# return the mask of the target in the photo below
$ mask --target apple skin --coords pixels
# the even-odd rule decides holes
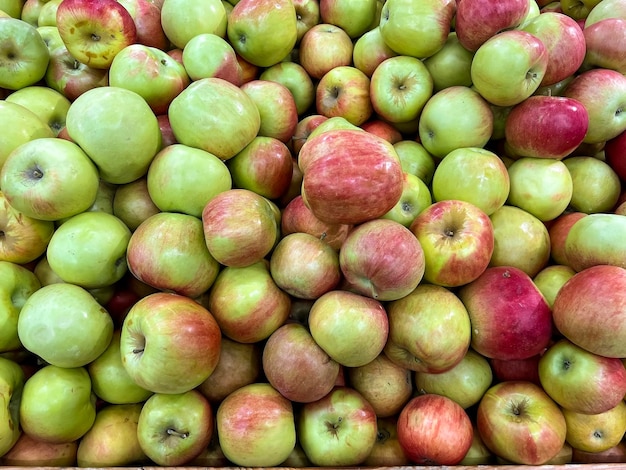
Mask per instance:
[[[606,161],[617,174],[622,182],[626,182],[626,131],[623,131],[621,134],[609,140],[605,143],[604,150]]]
[[[113,332],[113,321],[108,313],[93,297],[88,291],[74,284],[58,283],[41,287],[28,298],[22,307],[18,321],[18,335],[24,347],[40,357],[49,364],[67,368],[81,367],[93,361],[105,351],[111,341]],[[43,329],[50,332],[44,337],[40,334]],[[73,347],[67,348],[68,343]]]
[[[170,46],[170,42],[165,33],[161,24],[161,7],[156,3],[150,0],[120,0],[119,2],[128,10],[135,24],[137,43],[163,50],[167,50]]]
[[[577,412],[567,409],[563,409],[563,413],[567,426],[567,433],[566,437],[567,441],[573,448],[586,452],[604,452],[609,450],[620,444],[623,438],[623,430],[626,426],[626,403],[622,400],[614,407],[604,412],[591,415]]]
[[[19,438],[9,451],[0,458],[0,462],[5,466],[18,466],[22,467],[41,466],[77,466],[77,455],[78,441],[74,441],[67,443],[56,444],[48,443],[38,440],[22,432]]]
[[[137,38],[137,32],[135,22],[127,9],[120,3],[114,0],[97,1],[89,0],[65,0],[59,4],[56,13],[56,25],[64,43],[72,55],[81,62],[91,67],[101,69],[108,69],[116,54],[125,47],[136,42]]]
[[[388,358],[398,365],[414,371],[432,373],[443,372],[450,369],[460,362],[468,350],[471,339],[471,324],[466,308],[456,294],[444,287],[430,284],[422,283],[414,291],[403,298],[390,302],[386,307],[389,324],[389,335],[384,351]]]
[[[544,350],[552,338],[553,328],[550,308],[545,299],[530,277],[520,269],[509,266],[488,267],[476,280],[462,287],[458,295],[466,307],[472,324],[472,338],[471,345],[474,350],[486,357],[506,360],[523,359],[536,355]]]
[[[577,271],[566,265],[550,264],[543,269],[533,278],[533,282],[535,283],[546,299],[550,307],[552,308],[556,295],[565,282],[571,278]]]
[[[296,11],[297,17],[297,41],[296,43],[298,46],[302,38],[307,31],[320,22],[320,7],[319,0],[293,0],[292,2]]]
[[[314,103],[315,91],[313,81],[304,68],[300,63],[286,61],[288,62],[281,62],[263,70],[257,78],[261,80],[274,81],[281,84],[287,88],[291,93],[295,102],[297,114],[299,116],[304,116]],[[314,2],[317,0],[306,0]]]
[[[410,464],[409,460],[397,439],[397,416],[393,416],[386,418],[377,418],[377,428],[378,430],[376,442],[371,452],[363,463],[363,465],[373,467],[380,467],[405,466]]]
[[[169,393],[176,394],[188,391],[202,383],[215,369],[219,359],[221,336],[219,327],[212,314],[194,300],[177,294],[157,292],[142,298],[133,305],[124,320],[122,327],[120,341],[120,353],[122,357],[122,364],[135,383],[146,389],[156,393]]]
[[[2,442],[0,446],[0,456],[4,456],[16,443],[23,434],[20,422],[19,410],[23,393],[23,389],[26,378],[25,373],[19,363],[7,358],[0,357],[0,395],[3,401],[3,406],[0,410],[0,436],[2,436]]]
[[[146,177],[142,177],[132,182],[121,185],[117,185],[113,200],[113,214],[125,223],[132,232],[145,220],[152,215],[160,212],[160,210],[154,203],[149,194]]]
[[[595,414],[606,412],[623,400],[626,393],[626,369],[620,358],[609,358],[589,352],[566,339],[561,339],[549,347],[539,360],[539,377],[544,391],[561,407],[578,413]]]
[[[623,257],[624,235],[626,231],[626,217],[618,214],[599,214],[590,214],[575,221],[567,233],[564,244],[564,253],[566,264],[570,266],[577,272],[596,265],[609,265],[618,266],[626,269],[626,262]]]
[[[471,86],[471,63],[474,53],[470,51],[460,44],[456,31],[450,31],[443,47],[433,55],[424,60],[424,64],[427,68],[433,80],[433,90],[437,92],[451,86]]]
[[[588,215],[587,213],[573,211],[575,212],[566,211],[550,222],[548,230],[550,242],[550,254],[553,262],[559,265],[569,265],[569,261],[567,259],[565,249],[565,244],[569,231],[574,223],[581,218]]]
[[[337,386],[332,391],[322,398],[314,402],[304,404],[300,410],[296,423],[299,441],[306,455],[314,465],[332,467],[357,465],[363,462],[370,453],[376,441],[377,435],[377,418],[372,406],[361,394],[351,387],[343,386]]]
[[[348,33],[350,37],[356,40],[370,29],[370,25],[375,22],[377,7],[377,0],[355,1],[343,1],[325,0],[320,2],[320,21],[324,23],[334,24],[342,28]]]
[[[505,123],[505,138],[510,151],[519,156],[539,158],[561,159],[572,153],[583,142],[590,124],[590,119],[587,111],[583,104],[576,99],[559,96],[538,96],[529,97],[512,108]]]
[[[57,136],[59,131],[65,126],[65,121],[67,112],[71,103],[62,93],[45,86],[37,85],[33,85],[18,90],[11,93],[5,100],[19,104],[31,110],[45,122],[46,122],[53,131],[54,135]]]
[[[228,395],[220,404],[216,413],[217,432],[221,449],[228,460],[236,465],[247,466],[276,466],[283,462],[293,450],[296,444],[296,427],[292,403],[268,383],[254,383],[242,387]]]
[[[381,301],[389,301],[401,298],[413,291],[423,278],[425,266],[425,254],[417,237],[405,226],[395,221],[384,219],[375,219],[356,226],[348,235],[339,252],[339,265],[344,278],[359,293]]]
[[[571,208],[588,214],[610,212],[618,202],[622,189],[620,178],[607,162],[593,156],[581,155],[567,158],[563,160],[571,176],[573,184],[572,198],[570,202]]]
[[[221,0],[164,0],[161,7],[161,25],[167,37],[175,47],[182,50],[189,40],[198,34],[209,33],[225,38],[227,26],[227,14],[224,5]]]
[[[352,61],[354,46],[352,41],[348,34],[341,28],[334,25],[323,23],[319,23],[308,30],[302,38],[299,44],[299,62],[311,78],[319,80],[329,71],[338,66],[350,66]]]
[[[316,112],[329,118],[336,117],[342,117],[355,126],[359,126],[368,120],[372,116],[373,111],[370,93],[370,78],[354,66],[337,66],[325,73],[320,79],[316,87],[315,106]]]
[[[397,423],[398,441],[411,462],[421,465],[456,465],[461,461],[471,446],[473,435],[473,427],[469,416],[461,406],[450,398],[435,394],[424,394],[412,398],[399,413]]]
[[[491,358],[489,360],[495,379],[499,382],[512,381],[524,381],[531,382],[537,385],[541,386],[538,371],[538,363],[541,356],[542,353],[523,359],[504,360]]]
[[[315,341],[306,327],[298,323],[287,323],[275,331],[267,340],[263,348],[262,362],[264,374],[271,385],[286,398],[293,402],[304,403],[312,402],[322,398],[333,389],[339,373],[340,365],[329,356]]]
[[[394,51],[385,43],[381,33],[380,28],[377,26],[362,35],[354,41],[352,53],[352,61],[353,65],[364,73],[369,77],[371,77],[376,68],[385,60],[391,57],[399,55]]]
[[[552,311],[555,326],[562,335],[578,346],[601,356],[622,358],[626,356],[626,352],[622,342],[616,342],[615,338],[624,334],[623,309],[623,300],[620,294],[626,284],[626,269],[617,266],[605,265],[597,265],[585,269],[577,273],[564,284],[555,299]]]
[[[392,144],[372,134],[359,130],[338,129],[321,133],[307,141],[302,147],[298,156],[298,163],[303,173],[302,194],[305,202],[316,217],[325,222],[339,224],[356,224],[380,217],[391,209],[400,199],[403,188],[403,173],[399,159]],[[341,199],[337,200],[337,194],[342,194]]]
[[[409,228],[419,213],[424,210],[432,204],[432,196],[429,187],[424,181],[414,174],[404,171],[404,178],[403,191],[400,199],[393,208],[380,218],[389,219],[399,223],[405,227]]]
[[[606,18],[587,26],[583,29],[586,47],[586,54],[584,63],[586,67],[590,67],[605,68],[615,70],[621,73],[626,73],[626,61],[616,44],[622,43],[626,37],[626,18]]]
[[[604,451],[600,452],[588,452],[577,449],[572,449],[572,456],[571,463],[593,464],[594,463],[600,464],[609,463],[621,463],[626,462],[626,442],[622,441],[619,444]]]
[[[241,85],[243,81],[242,72],[236,52],[226,39],[216,34],[210,33],[202,33],[193,37],[186,43],[182,53],[182,59],[184,67],[192,81],[198,80],[202,78],[213,77],[224,79],[237,86]]]
[[[18,90],[27,86],[35,85],[44,77],[49,61],[48,49],[44,41],[39,34],[36,27],[18,18],[5,17],[0,19],[0,51],[2,51],[3,61],[0,67],[0,87],[10,90]]]
[[[477,408],[476,422],[478,431],[485,444],[494,454],[511,462],[528,465],[541,465],[555,456],[562,448],[565,443],[566,430],[567,426],[561,409],[538,385],[523,381],[509,381],[498,383],[486,391]]]

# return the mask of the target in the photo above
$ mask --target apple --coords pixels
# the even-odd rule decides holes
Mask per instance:
[[[148,193],[155,206],[162,211],[178,212],[200,218],[207,203],[219,194],[232,188],[232,176],[226,164],[216,156],[204,150],[177,143],[168,146],[159,151],[150,163],[146,176],[146,181]]]
[[[235,51],[225,38],[213,33],[201,33],[191,38],[184,46],[182,56],[183,65],[191,80],[197,80],[201,78],[212,77],[221,78],[230,82],[237,86],[242,85],[242,71]]]
[[[176,48],[183,49],[189,40],[197,35],[207,33],[214,34],[225,38],[227,26],[227,15],[225,7],[221,0],[163,0],[161,8],[161,25],[167,37]]]
[[[377,117],[371,118],[360,126],[364,130],[374,134],[386,140],[392,144],[402,141],[403,137],[399,130],[390,123]]]
[[[539,361],[539,377],[544,391],[562,408],[576,412],[591,415],[606,412],[618,405],[623,400],[626,393],[626,369],[620,358],[611,358],[598,355],[584,349],[564,338],[551,345],[541,357]]]
[[[24,371],[18,363],[10,359],[0,357],[0,395],[4,404],[0,410],[0,435],[2,439],[0,447],[0,456],[4,456],[16,443],[22,434],[22,429],[20,425],[20,419],[19,410],[22,398],[23,389],[26,378]]]
[[[555,299],[552,311],[554,324],[559,332],[573,343],[585,349],[590,352],[601,356],[622,358],[626,356],[623,343],[614,341],[615,337],[620,337],[624,328],[622,317],[624,313],[622,306],[623,300],[621,295],[623,286],[626,282],[626,269],[617,266],[605,265],[590,266],[577,273],[563,285]]]
[[[227,459],[236,465],[247,466],[277,466],[289,456],[296,444],[296,427],[292,403],[268,383],[257,382],[242,387],[234,391],[221,401],[216,413],[217,432],[220,446]]]
[[[66,48],[56,26],[41,26],[36,29],[46,44],[50,53],[52,53],[56,48],[61,47]],[[41,0],[34,0],[39,1]]]
[[[463,409],[467,409],[477,404],[487,390],[492,384],[493,374],[489,360],[472,349],[469,349],[458,364],[446,371],[437,373],[415,372],[415,388],[422,393],[429,393],[441,395],[451,399],[460,405]]]
[[[598,4],[593,6],[584,20],[584,27],[588,27],[601,20],[609,18],[624,18],[626,15],[626,9],[623,0],[610,0],[607,2],[594,2]],[[590,13],[592,9],[594,13]]]
[[[314,402],[322,398],[332,390],[335,385],[339,373],[340,365],[327,354],[316,342],[305,325],[292,322],[283,325],[271,334],[263,346],[262,363],[264,373],[269,383],[283,396],[293,402],[304,403]]]
[[[0,22],[0,52],[4,58],[0,68],[0,87],[10,90],[18,90],[25,87],[37,84],[44,76],[49,63],[49,56],[46,44],[38,32],[36,27],[20,19],[11,17],[1,17]]]
[[[33,466],[75,466],[77,463],[77,455],[78,441],[56,444],[44,442],[34,438],[22,432],[19,438],[9,451],[5,453],[0,459],[1,465],[26,467]]]
[[[574,448],[584,452],[603,452],[615,447],[622,441],[626,424],[626,403],[622,400],[617,403],[613,408],[601,413],[592,414],[582,413],[567,409],[563,409],[563,413],[567,427],[566,441]]]
[[[539,38],[523,30],[507,30],[489,38],[476,51],[473,58],[471,68],[471,76],[474,88],[489,102],[498,106],[511,106],[522,102],[534,93],[541,83],[546,72],[549,58],[546,46]]]
[[[296,44],[298,34],[296,10],[291,0],[239,0],[228,16],[227,33],[228,40],[238,54],[251,63],[260,67],[268,67],[281,61],[287,57]]]
[[[548,230],[550,242],[550,255],[553,262],[560,265],[569,265],[565,251],[565,243],[569,232],[572,226],[576,221],[585,216],[589,215],[582,212],[572,211],[566,211],[550,222]]]
[[[134,92],[143,97],[155,114],[165,114],[171,102],[189,83],[188,70],[162,50],[141,44],[132,44],[120,50],[113,60],[109,68],[109,86],[124,88]]]
[[[550,221],[562,214],[568,207],[572,198],[573,190],[572,177],[565,163],[560,160],[532,157],[523,157],[516,160],[509,166],[508,170],[510,181],[510,190],[507,201],[509,205],[521,208],[542,221]]]
[[[346,370],[348,381],[351,387],[358,391],[372,406],[379,419],[395,417],[412,397],[414,390],[411,370],[398,365],[392,361],[384,354],[379,354],[376,358],[368,363],[358,367],[351,367]]]
[[[533,281],[542,293],[551,308],[552,307],[557,294],[560,289],[576,272],[569,265],[549,264],[533,277]]]
[[[422,282],[414,291],[403,298],[388,303],[386,307],[389,325],[389,336],[383,352],[397,365],[415,371],[437,373],[451,369],[463,359],[469,347],[471,339],[471,325],[467,310],[455,293],[444,287]]]
[[[570,205],[573,210],[589,214],[608,212],[615,206],[620,196],[621,188],[620,178],[607,162],[591,156],[572,156],[563,161],[571,176],[573,185],[573,190]]]
[[[297,38],[296,45],[299,45],[302,38],[307,31],[320,22],[320,7],[319,0],[292,0],[297,16]]]
[[[24,4],[24,0],[4,0],[0,2],[0,10],[2,10],[6,16],[10,16],[14,18],[19,18],[22,9]]]
[[[363,463],[364,466],[379,467],[405,466],[411,464],[399,442],[397,436],[397,416],[393,416],[386,418],[377,418],[377,429],[378,429],[376,442],[372,450]]]
[[[276,207],[270,200],[250,190],[234,188],[221,192],[208,201],[204,208],[201,216],[206,245],[210,254],[222,265],[234,267],[245,267],[260,261],[268,254],[275,245],[279,236],[280,216]]]
[[[432,78],[433,84],[433,90],[437,92],[452,86],[463,86],[470,87],[472,83],[470,70],[474,53],[463,46],[460,42],[456,31],[450,31],[446,40],[442,48],[437,52],[424,60],[423,62]]]
[[[56,137],[61,129],[65,126],[66,115],[71,103],[64,95],[57,91],[44,86],[32,85],[13,92],[5,100],[13,102],[21,105],[32,111],[42,119],[53,131]]]
[[[374,135],[361,130],[335,129],[310,137],[300,150],[298,157],[298,163],[303,173],[302,194],[304,201],[316,217],[325,222],[339,224],[356,224],[382,216],[396,205],[402,194],[403,188],[403,174],[398,156],[392,144]],[[337,199],[337,194],[341,194],[341,198]]]
[[[3,193],[0,190],[0,230],[3,235],[0,239],[0,260],[20,264],[33,262],[45,253],[50,240],[55,230],[54,221],[47,221],[31,218],[13,208],[9,203]]]
[[[522,25],[520,29],[529,32],[541,40],[547,48],[548,56],[548,65],[540,86],[546,86],[556,84],[574,75],[583,64],[585,58],[587,45],[586,39],[582,29],[573,18],[561,12],[544,12]]]
[[[310,109],[314,102],[315,96],[315,88],[312,79],[304,68],[300,63],[288,61],[284,61],[264,69],[257,78],[263,80],[276,82],[286,87],[291,93],[296,106],[297,116],[303,115]],[[305,0],[314,3],[316,0]],[[295,128],[293,132],[295,135]]]
[[[529,0],[509,0],[495,3],[484,0],[463,0],[458,2],[457,10],[455,18],[455,28],[460,44],[469,51],[477,51],[479,47],[492,37],[503,31],[520,27],[529,12]]]
[[[484,147],[490,139],[493,131],[493,114],[488,102],[477,92],[472,88],[464,86],[452,86],[437,92],[427,101],[419,117],[418,131],[420,141],[427,151],[435,157],[442,158],[453,150],[466,147]]]
[[[359,465],[365,460],[374,447],[377,437],[377,418],[373,407],[361,394],[351,387],[338,386],[325,396],[317,401],[304,404],[300,410],[297,420],[297,434],[301,445],[306,455],[313,465],[331,467],[337,467]]]
[[[137,34],[135,22],[126,8],[120,3],[115,0],[107,0],[96,2],[89,0],[63,0],[59,5],[56,11],[56,25],[65,45],[70,53],[79,61],[91,67],[101,69],[109,69],[114,58],[123,48],[136,42]]]
[[[494,454],[511,462],[526,465],[540,465],[550,460],[560,452],[565,442],[567,427],[563,413],[556,403],[538,385],[525,381],[506,381],[494,385],[486,391],[477,408],[476,423],[478,431],[485,444]]]
[[[78,145],[67,140],[51,137],[38,139],[22,144],[11,153],[0,170],[0,186],[7,201],[17,210],[34,219],[54,221],[84,212],[94,203],[98,192],[99,178],[98,170],[92,161]]]
[[[256,343],[267,338],[286,321],[289,316],[292,302],[291,298],[287,293],[280,289],[272,278],[267,260],[262,260],[244,267],[224,267],[218,275],[208,294],[208,309],[215,317],[224,336],[236,341],[244,343]]]
[[[262,343],[241,343],[224,336],[222,338],[218,364],[209,377],[196,388],[212,403],[219,403],[231,393],[243,386],[259,381],[262,371]]]
[[[427,282],[448,287],[456,287],[469,283],[478,277],[488,267],[494,248],[494,230],[489,216],[473,204],[460,200],[451,199],[436,202],[420,212],[409,228],[416,237],[422,247],[425,260],[424,278]]]
[[[336,250],[322,239],[309,233],[301,232],[296,232],[283,235],[270,255],[270,272],[273,279],[279,288],[296,298],[313,300],[334,289],[338,286],[342,278],[339,256]]]
[[[469,450],[459,464],[467,466],[485,465],[493,463],[494,457],[490,450],[485,445],[477,430],[475,423],[473,423],[473,430],[472,443]]]
[[[354,66],[337,66],[325,73],[318,82],[316,89],[315,105],[317,113],[329,118],[336,117],[342,117],[355,126],[359,126],[367,121],[372,115],[373,111],[370,96],[370,78]]]
[[[623,257],[623,235],[626,231],[626,219],[625,215],[600,213],[598,214],[591,214],[587,217],[582,217],[574,222],[564,240],[564,256],[567,264],[576,271],[581,271],[589,267],[597,265],[612,265],[621,267],[626,269],[626,264]]]
[[[140,446],[137,431],[138,423],[143,403],[136,403],[132,404],[115,404],[107,405],[97,411],[94,423],[87,433],[79,440],[76,457],[76,464],[83,467],[90,467],[119,466],[148,463],[148,459]]]
[[[134,180],[146,173],[151,161],[161,146],[161,132],[156,117],[145,100],[138,93],[119,87],[108,86],[94,88],[83,93],[73,102],[67,114],[66,125],[69,135],[85,152],[94,162],[98,168],[102,179],[113,184],[123,184]],[[119,109],[124,109],[124,113],[119,114]]]
[[[601,452],[588,452],[572,448],[572,455],[571,462],[574,463],[623,463],[626,458],[626,442],[622,441],[615,446]]]
[[[417,176],[410,173],[404,172],[404,178],[403,191],[400,199],[392,209],[382,216],[383,219],[389,219],[399,223],[404,226],[409,228],[419,213],[420,213],[432,204],[432,196],[429,188],[426,183]]]
[[[193,82],[178,95],[171,103],[168,112],[171,127],[177,142],[207,151],[224,160],[231,158],[249,144],[258,133],[260,126],[260,115],[257,107],[252,99],[240,88],[225,80],[218,78],[205,78]],[[211,113],[206,112],[207,107],[215,111]]]
[[[330,117],[322,116],[326,120],[315,125],[308,135],[306,140],[311,140],[318,135],[331,130],[356,130],[364,132],[366,131],[362,128],[351,123],[345,118],[340,116]],[[298,159],[298,163],[300,164],[299,157]]]
[[[74,284],[56,283],[41,287],[24,302],[18,320],[18,335],[24,347],[48,363],[61,367],[71,368],[84,366],[94,360],[105,351],[111,341],[113,332],[113,321],[108,313],[88,291]],[[48,331],[48,335],[41,335],[41,331]]]
[[[20,424],[22,431],[37,440],[56,444],[67,443],[78,440],[87,433],[94,423],[96,415],[96,400],[91,391],[91,384],[89,376],[84,367],[60,367],[53,365],[44,365],[28,378],[24,384],[19,408]]]
[[[589,128],[583,142],[588,143],[597,143],[609,140],[617,136],[626,129],[626,120],[620,111],[626,98],[626,76],[614,70],[602,68],[595,68],[583,72],[575,77],[567,86],[564,91],[563,96],[575,99],[582,103],[589,115]]]
[[[489,266],[514,267],[523,271],[532,278],[546,266],[550,259],[550,240],[548,230],[545,224],[536,217],[528,212],[517,207],[506,204],[490,215],[494,233],[494,248]]]
[[[352,51],[352,64],[370,78],[376,69],[384,60],[399,55],[388,46],[387,46],[377,24],[377,26],[361,35],[354,41]]]
[[[379,25],[382,36],[386,44],[399,55],[405,55],[422,59],[432,56],[443,47],[451,28],[452,21],[457,9],[457,2],[451,0],[437,1],[430,0],[417,4],[409,0],[393,0],[385,2],[382,8]]]
[[[609,165],[617,174],[622,182],[626,182],[626,148],[624,145],[626,142],[626,131],[623,131],[621,134],[607,141],[604,146],[604,150],[605,160]]]
[[[576,20],[584,20],[589,14],[591,10],[601,2],[600,0],[584,0],[580,1],[564,0],[560,0],[560,5],[563,12],[564,13]]]
[[[412,174],[418,177],[427,185],[431,184],[436,165],[434,157],[426,150],[422,144],[414,140],[408,139],[404,139],[392,145],[400,159],[402,169],[404,172]],[[439,159],[437,159],[437,166],[439,163]]]
[[[335,67],[351,65],[354,47],[353,42],[348,33],[338,26],[323,23],[319,23],[312,27],[305,33],[300,42],[298,48],[298,52],[299,62],[312,79],[321,79],[324,75]]]
[[[113,202],[113,214],[125,223],[132,232],[145,220],[152,215],[160,212],[160,210],[154,203],[148,192],[147,177],[142,177],[132,182],[116,186]]]
[[[451,200],[459,200],[472,204],[489,216],[505,204],[509,195],[511,184],[508,170],[503,161],[498,155],[491,151],[480,147],[461,147],[446,154],[438,163],[432,178],[432,189],[433,197],[436,201]]]
[[[322,23],[333,24],[338,26],[345,30],[352,39],[357,39],[370,30],[371,24],[375,22],[377,7],[377,0],[368,0],[364,1],[350,0],[320,0],[320,20]]]

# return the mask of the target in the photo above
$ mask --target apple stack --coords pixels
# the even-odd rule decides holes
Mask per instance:
[[[626,0],[0,0],[0,464],[12,466],[81,466],[321,467],[626,462]]]

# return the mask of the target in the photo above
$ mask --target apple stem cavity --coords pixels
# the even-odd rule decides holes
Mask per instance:
[[[169,436],[180,437],[178,438],[184,439],[188,438],[190,433],[188,432],[180,432],[172,428],[168,428],[166,431],[168,435]]]

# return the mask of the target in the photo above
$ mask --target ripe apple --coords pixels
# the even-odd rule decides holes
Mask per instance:
[[[137,32],[135,22],[127,9],[120,3],[114,0],[107,0],[96,2],[89,0],[65,0],[59,4],[56,13],[56,25],[65,45],[70,53],[79,61],[91,67],[101,69],[109,69],[114,58],[123,48],[137,42]]]
[[[346,31],[351,38],[356,40],[370,29],[370,25],[374,23],[377,7],[377,0],[356,1],[352,0],[324,0],[319,2],[320,6],[320,21],[324,23],[337,25]]]
[[[212,314],[205,308],[190,298],[176,294],[158,292],[142,298],[133,305],[124,320],[122,327],[120,341],[120,353],[124,367],[135,383],[152,392],[178,394],[188,391],[202,383],[214,370],[219,359],[221,335],[219,327]]]
[[[397,435],[397,415],[386,418],[377,418],[377,437],[375,445],[370,453],[363,463],[364,466],[377,467],[382,466],[386,467],[399,466],[405,466],[410,464],[409,460],[398,440]]]
[[[319,0],[292,0],[297,16],[297,39],[296,43],[298,46],[302,38],[307,31],[320,22],[320,7]]]
[[[268,67],[280,62],[287,57],[296,44],[298,32],[296,10],[291,0],[239,0],[228,16],[227,33],[228,40],[238,54],[242,56],[245,60],[260,67]]]
[[[22,398],[23,389],[26,378],[24,371],[18,362],[0,356],[0,397],[2,397],[3,405],[0,411],[0,437],[2,438],[0,448],[0,456],[4,456],[16,443],[22,434],[22,429],[20,425],[20,419],[19,410]]]
[[[377,24],[377,26],[361,35],[354,41],[352,51],[352,64],[370,78],[376,69],[385,59],[399,55],[394,51],[385,43],[379,28]]]
[[[476,422],[478,431],[485,444],[494,454],[511,462],[527,465],[541,465],[556,456],[564,445],[567,427],[563,413],[556,403],[538,385],[524,381],[506,381],[494,385],[486,391],[477,408]]]
[[[622,182],[626,181],[626,131],[623,131],[622,133],[606,142],[604,146],[605,161],[607,162],[620,178]]]
[[[149,194],[146,177],[142,177],[132,182],[116,186],[113,202],[113,214],[125,223],[132,232],[145,220],[150,216],[161,211],[154,203]]]
[[[605,265],[599,265],[586,268],[576,274],[563,285],[555,299],[552,311],[554,323],[559,332],[573,343],[595,354],[608,357],[626,357],[624,343],[614,340],[624,334],[623,309],[623,289],[626,284],[626,269],[617,266]]]
[[[161,22],[161,8],[157,3],[150,0],[118,0],[129,12],[135,24],[136,34],[136,42],[147,46],[156,48],[165,51],[170,47],[170,42],[163,29]]]
[[[317,113],[329,118],[336,117],[342,117],[355,126],[359,126],[367,121],[371,116],[373,112],[370,96],[370,78],[354,66],[337,66],[330,70],[322,76],[316,87],[315,106]]]
[[[469,416],[461,406],[450,398],[435,394],[424,394],[412,398],[404,407],[399,414],[397,422],[398,441],[410,460],[416,464],[435,465],[456,465],[463,459],[472,444],[473,434],[473,427]]]
[[[38,85],[32,85],[13,92],[6,98],[6,101],[14,102],[23,106],[32,111],[45,122],[46,122],[56,136],[61,129],[65,126],[66,115],[71,103],[64,95],[54,89]]]
[[[387,339],[389,328],[387,314],[382,303],[375,299],[344,290],[337,289],[328,292],[316,299],[311,307],[308,317],[308,325],[312,336],[315,341],[333,360],[346,367],[356,367],[361,366],[375,359],[382,351]]]
[[[549,59],[546,47],[540,39],[528,32],[521,30],[508,30],[490,37],[476,51],[473,58],[471,68],[471,76],[474,88],[488,101],[496,106],[510,106],[520,103],[534,93],[541,83],[546,72]]]
[[[408,172],[404,172],[404,181],[402,195],[396,205],[380,218],[392,220],[408,228],[409,228],[417,216],[425,209],[432,204],[432,196],[429,188],[425,182],[417,176]]]
[[[295,102],[298,116],[304,115],[310,109],[314,102],[315,96],[315,90],[312,78],[308,74],[302,65],[296,62],[285,61],[264,69],[257,78],[261,80],[273,81],[281,84],[287,88],[291,93]],[[305,0],[313,3],[317,0]]]
[[[113,332],[113,321],[109,314],[93,297],[88,291],[74,284],[58,283],[44,286],[32,294],[23,305],[18,320],[18,335],[24,347],[50,364],[67,368],[81,367],[93,361],[105,351],[111,341]],[[42,335],[41,331],[48,331],[48,335]]]
[[[221,449],[228,460],[236,465],[269,467],[279,465],[290,455],[296,444],[296,428],[292,403],[269,384],[258,382],[241,387],[227,396],[220,404],[216,413],[217,432]]]
[[[286,321],[289,316],[292,302],[291,298],[287,293],[280,289],[272,278],[267,260],[262,260],[253,264],[243,267],[226,267],[221,270],[208,294],[208,309],[215,317],[224,336],[242,343],[255,343],[267,338]]]
[[[597,3],[589,11],[589,13],[584,20],[584,27],[590,26],[597,22],[607,18],[622,18],[626,17],[626,6],[622,0],[612,0],[601,2],[596,2],[592,0],[593,3]],[[594,13],[590,13],[592,9]]]
[[[539,360],[539,377],[544,391],[559,405],[565,409],[580,413],[592,415],[606,412],[623,400],[626,393],[626,369],[620,358],[611,358],[598,355],[579,347],[567,339],[563,338],[548,347]]]
[[[466,48],[460,43],[456,31],[450,31],[446,40],[442,48],[437,52],[423,61],[431,76],[433,81],[433,90],[437,92],[452,86],[464,86],[468,87],[472,85],[470,69],[474,53]]]
[[[567,427],[566,441],[574,448],[586,452],[601,452],[606,451],[618,445],[622,441],[626,424],[626,403],[622,400],[612,408],[602,413],[592,414],[582,413],[567,409],[563,409],[563,413]]]
[[[219,0],[163,0],[161,8],[161,25],[167,37],[175,47],[182,50],[190,39],[200,34],[207,33],[215,34],[225,38],[227,26],[227,14],[223,2]]]
[[[54,444],[45,442],[36,439],[22,432],[19,438],[9,451],[5,453],[0,459],[1,465],[26,467],[33,466],[73,466],[77,465],[77,450],[79,441],[74,441],[67,443]]]
[[[573,184],[573,190],[570,204],[573,209],[587,214],[609,212],[616,204],[620,196],[621,188],[620,178],[607,162],[591,156],[572,156],[563,161],[571,176]]]
[[[495,379],[499,382],[512,381],[526,381],[534,383],[541,386],[538,371],[538,363],[542,353],[523,359],[516,359],[506,360],[491,358],[489,360]]]
[[[576,271],[568,265],[550,264],[534,276],[533,281],[542,293],[551,308],[552,308],[556,295],[560,289],[576,272]]]
[[[178,95],[171,103],[168,112],[171,127],[176,139],[180,143],[207,151],[224,160],[231,158],[245,147],[258,133],[260,126],[260,117],[258,109],[250,97],[240,88],[225,80],[218,78],[205,78],[193,82]],[[206,112],[207,107],[214,110],[211,114]]]
[[[38,440],[51,443],[66,443],[78,440],[87,433],[94,423],[96,414],[96,400],[91,391],[91,384],[89,376],[84,367],[60,367],[53,365],[44,365],[25,381],[19,406],[19,420],[23,432]]]
[[[18,90],[27,86],[35,85],[44,77],[49,61],[49,54],[46,44],[38,32],[36,27],[18,18],[8,17],[1,17],[0,22],[0,52],[4,58],[0,68],[0,87],[10,90]]]
[[[403,298],[390,302],[386,307],[389,325],[389,335],[384,351],[388,358],[398,365],[414,371],[434,373],[443,372],[450,369],[460,362],[467,352],[471,339],[471,329],[470,320],[466,308],[456,294],[444,287],[422,282],[414,291]]]
[[[520,269],[510,266],[488,267],[477,279],[462,287],[458,294],[467,309],[472,326],[472,334],[471,345],[474,350],[486,357],[507,360],[528,358],[542,352],[550,342],[553,330],[551,310],[545,299],[530,277]]]
[[[404,172],[413,174],[421,179],[427,185],[431,184],[435,169],[435,158],[426,150],[422,144],[414,140],[408,139],[404,139],[394,144],[393,144],[397,154],[400,159],[401,165]]]
[[[270,384],[286,398],[293,402],[308,403],[321,399],[332,390],[335,385],[341,366],[327,354],[316,342],[306,327],[301,324],[293,322],[285,324],[272,333],[265,343],[262,356],[263,371]]]
[[[304,35],[299,44],[298,51],[299,62],[311,78],[319,80],[329,71],[338,66],[350,66],[352,62],[353,51],[354,47],[353,42],[348,34],[341,28],[332,24],[319,23],[309,29]]]
[[[360,126],[364,130],[374,134],[384,139],[393,144],[403,140],[403,136],[398,129],[388,122],[383,120],[378,117],[371,118]]]
[[[235,51],[231,45],[222,37],[212,33],[201,33],[191,38],[185,45],[183,49],[182,56],[183,65],[191,80],[197,80],[201,78],[214,77],[226,80],[237,86],[242,85],[242,71]]]
[[[572,454],[571,463],[584,463],[588,464],[595,463],[599,464],[602,463],[622,463],[626,461],[626,442],[622,441],[615,446],[601,452],[588,452],[572,448]]]
[[[626,269],[626,263],[623,257],[623,235],[626,231],[626,219],[623,215],[598,213],[600,214],[591,214],[587,217],[582,217],[572,225],[564,241],[564,253],[566,264],[570,266],[576,271],[581,271],[589,267],[597,265],[610,265],[619,266]]]
[[[565,243],[569,232],[573,224],[578,220],[588,214],[581,212],[573,211],[575,212],[566,211],[555,219],[551,221],[548,229],[550,242],[550,253],[552,260],[556,264],[569,266],[565,251]]]

